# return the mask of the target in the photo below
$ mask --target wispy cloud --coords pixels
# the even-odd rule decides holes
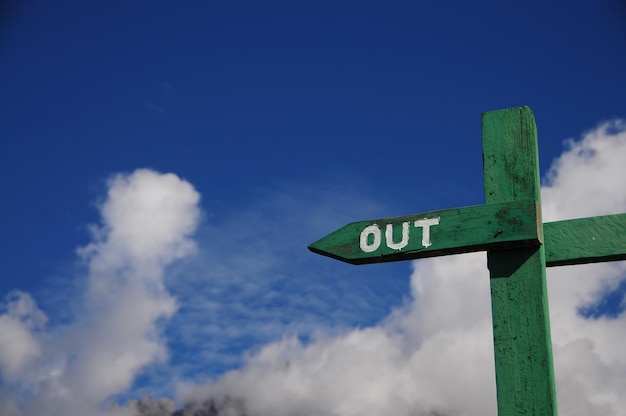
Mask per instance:
[[[172,100],[178,99],[178,93],[175,87],[172,83],[164,81],[158,84],[158,93],[149,99],[146,99],[144,103],[147,114],[153,116],[161,116],[165,114]]]
[[[239,366],[250,345],[261,345],[279,338],[286,333],[307,337],[320,327],[371,324],[370,316],[384,317],[388,312],[383,306],[382,297],[362,282],[338,279],[326,266],[326,262],[309,253],[306,246],[324,232],[339,224],[349,221],[351,211],[366,217],[380,214],[381,206],[352,192],[337,189],[325,190],[302,186],[288,186],[280,190],[268,191],[244,208],[234,209],[224,216],[212,216],[199,233],[200,252],[192,261],[183,263],[170,276],[168,283],[176,297],[186,300],[167,331],[176,348],[199,358],[190,362],[173,356],[175,365],[180,365],[185,377],[196,377],[207,372],[214,373]],[[368,275],[377,274],[373,269]]]

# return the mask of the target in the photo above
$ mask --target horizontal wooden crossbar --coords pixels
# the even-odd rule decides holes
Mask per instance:
[[[543,231],[547,266],[557,266],[622,260],[626,260],[626,214],[611,215],[543,223]]]

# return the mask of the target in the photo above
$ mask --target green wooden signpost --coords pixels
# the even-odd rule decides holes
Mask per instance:
[[[485,201],[484,205],[452,209],[405,216],[351,223],[310,245],[310,251],[353,264],[361,264],[405,260],[486,250],[490,275],[498,412],[500,416],[519,415],[556,415],[557,411],[546,285],[546,266],[568,265],[626,259],[626,214],[612,215],[545,223],[541,222],[540,183],[536,127],[533,114],[527,106],[484,113],[482,117],[482,131]]]

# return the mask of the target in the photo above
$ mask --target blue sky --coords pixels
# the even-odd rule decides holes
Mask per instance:
[[[483,203],[480,116],[485,111],[529,105],[538,124],[541,169],[544,175],[567,148],[566,139],[580,140],[589,131],[608,137],[624,130],[619,121],[602,130],[601,123],[626,118],[626,9],[618,1],[504,2],[419,1],[413,2],[119,2],[39,1],[1,6],[0,37],[0,134],[3,146],[0,167],[3,277],[0,281],[0,296],[19,290],[38,304],[28,323],[40,345],[40,359],[63,356],[63,333],[99,322],[97,310],[89,310],[96,257],[104,254],[108,234],[119,217],[101,218],[112,189],[136,184],[160,184],[167,172],[178,176],[173,195],[187,182],[199,194],[199,203],[190,192],[175,242],[183,252],[159,260],[158,284],[144,295],[160,307],[146,328],[147,338],[166,352],[132,368],[130,382],[92,397],[101,404],[149,395],[181,395],[186,386],[219,379],[228,370],[241,368],[265,346],[295,336],[306,346],[322,332],[328,339],[356,328],[377,327],[416,302],[409,280],[416,268],[411,262],[355,267],[310,254],[305,246],[348,222]],[[588,288],[600,298],[574,297],[590,308],[608,296],[620,315],[619,278],[601,289]],[[551,210],[571,216],[624,212],[621,198],[579,214],[572,206]],[[19,402],[29,395],[15,386],[29,384],[6,369],[2,393]],[[624,170],[617,168],[603,183],[617,186]],[[100,254],[80,257],[76,249],[90,246]],[[37,325],[39,312],[48,317],[45,325]],[[125,281],[124,273],[116,269],[110,273]],[[73,354],[88,356],[85,348]]]

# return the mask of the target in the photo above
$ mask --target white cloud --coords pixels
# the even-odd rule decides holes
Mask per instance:
[[[196,250],[191,236],[200,220],[199,195],[190,184],[173,175],[142,169],[127,175],[116,175],[108,182],[108,195],[101,206],[102,224],[93,227],[93,242],[79,250],[88,267],[85,290],[75,322],[40,334],[32,331],[45,320],[28,294],[16,295],[0,319],[0,345],[9,345],[0,354],[5,392],[10,392],[15,399],[2,401],[0,407],[19,415],[42,414],[53,416],[76,414],[87,416],[101,414],[100,407],[104,400],[129,388],[140,371],[150,364],[166,360],[167,352],[160,322],[172,316],[177,308],[176,302],[163,285],[163,274],[166,266]],[[119,408],[116,413],[123,414],[124,410]]]
[[[577,141],[571,139],[566,142],[568,148],[553,164],[546,176],[547,180],[542,190],[544,221],[555,221],[569,218],[621,213],[626,205],[626,176],[625,172],[626,150],[626,120],[615,120],[603,123],[595,129],[584,134],[581,140]]]
[[[5,380],[14,380],[32,360],[40,356],[41,352],[39,343],[32,331],[42,328],[46,321],[46,316],[40,311],[32,298],[26,293],[16,291],[7,295],[6,313],[0,316],[0,373]]]
[[[378,326],[346,332],[335,337],[319,335],[306,345],[290,337],[268,345],[249,358],[245,366],[203,386],[181,385],[179,395],[200,403],[208,397],[241,397],[249,413],[262,416],[333,415],[459,415],[496,414],[495,386],[488,272],[484,253],[416,261],[411,279],[412,300]],[[548,269],[548,282],[558,401],[561,415],[626,415],[626,356],[622,347],[626,342],[626,315],[623,311],[615,317],[588,318],[579,313],[580,308],[598,303],[622,282],[626,273],[625,262],[618,262]],[[626,211],[626,125],[620,121],[603,124],[577,141],[571,141],[567,150],[555,163],[542,190],[545,218],[553,220]]]

